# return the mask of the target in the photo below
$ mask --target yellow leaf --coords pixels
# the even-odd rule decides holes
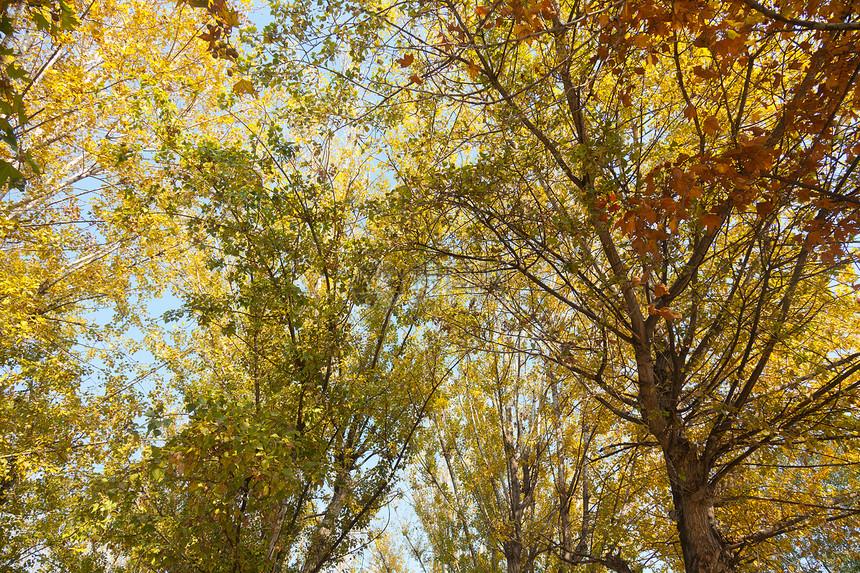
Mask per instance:
[[[518,37],[516,38],[522,39],[528,36],[532,33],[532,28],[524,24],[518,24],[513,27],[513,33]]]

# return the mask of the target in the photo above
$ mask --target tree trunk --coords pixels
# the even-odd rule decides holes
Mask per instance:
[[[523,573],[523,551],[522,528],[525,509],[530,504],[529,495],[530,486],[527,472],[523,474],[523,481],[520,480],[520,468],[519,459],[520,455],[513,433],[514,422],[510,406],[505,409],[504,417],[502,421],[502,432],[503,444],[507,461],[509,508],[507,539],[503,543],[503,548],[507,564],[507,573]]]
[[[507,564],[507,573],[522,573],[522,543],[515,537],[504,542],[503,546]]]
[[[555,479],[556,493],[558,497],[560,529],[560,560],[558,572],[565,573],[570,570],[570,565],[574,562],[573,545],[573,527],[570,516],[573,495],[572,488],[572,483],[569,487],[566,466],[566,453],[564,449],[564,435],[561,425],[562,417],[557,379],[550,369],[551,392],[553,409],[557,467]]]
[[[677,451],[673,457],[667,452],[666,460],[676,459],[675,463],[667,464],[676,515],[680,543],[683,556],[685,573],[727,573],[735,571],[734,558],[725,546],[725,542],[715,520],[714,512],[713,497],[707,484],[707,476],[701,465],[692,452],[687,452],[685,456],[678,460]],[[679,451],[685,449],[678,446]]]
[[[712,491],[709,485],[710,468],[700,455],[697,447],[686,435],[684,421],[677,411],[678,391],[681,386],[675,372],[676,365],[669,355],[668,349],[656,347],[652,359],[643,360],[645,367],[644,386],[652,401],[643,400],[643,413],[650,422],[650,429],[661,444],[674,504],[685,573],[729,573],[735,570],[733,555],[725,547],[725,542],[715,520]]]

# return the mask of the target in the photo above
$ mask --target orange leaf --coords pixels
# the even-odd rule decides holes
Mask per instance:
[[[490,12],[490,8],[486,6],[479,6],[475,8],[475,12],[479,17],[483,17],[487,16]]]
[[[695,118],[697,114],[696,109],[693,105],[689,105],[687,106],[686,106],[683,113],[684,113],[684,117],[687,119],[691,119]]]
[[[674,311],[668,307],[664,307],[662,308],[656,309],[656,313],[667,320],[676,320],[682,318],[682,316]]]
[[[417,85],[421,86],[424,82],[424,80],[417,74],[413,73],[409,78],[411,82],[416,84]]]
[[[669,219],[668,226],[670,231],[674,234],[678,234],[678,229],[679,217],[673,217]]]
[[[713,232],[719,225],[721,221],[719,215],[708,213],[701,216],[701,223],[707,228],[708,232]]]
[[[621,98],[622,104],[626,107],[630,107],[632,104],[631,99],[631,95],[630,93],[625,91],[621,94]]]
[[[469,62],[469,68],[468,72],[471,79],[476,79],[482,70],[480,66],[473,62]]]
[[[705,133],[709,135],[714,135],[720,131],[720,122],[716,117],[712,116],[708,116],[702,124],[702,128]]]
[[[512,31],[517,37],[517,38],[521,39],[525,38],[530,35],[533,31],[531,27],[524,24],[518,24],[513,27]]]
[[[704,68],[698,65],[694,67],[693,71],[695,75],[704,79],[712,79],[718,75],[716,71],[710,68]]]
[[[658,298],[669,294],[669,291],[665,284],[659,282],[654,288],[654,295]]]
[[[406,53],[402,58],[395,60],[399,65],[403,68],[410,66],[414,61],[414,55],[411,53]]]
[[[757,203],[756,206],[757,215],[763,217],[771,213],[776,209],[772,201],[763,201]]]
[[[677,207],[677,202],[671,197],[664,197],[660,199],[660,207],[665,211],[669,212],[674,211]]]
[[[657,222],[658,217],[656,212],[652,209],[650,205],[642,205],[637,211],[637,215],[644,220],[653,225]]]

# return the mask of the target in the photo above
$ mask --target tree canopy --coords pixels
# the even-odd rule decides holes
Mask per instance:
[[[860,4],[831,1],[770,5],[751,0],[539,0],[330,0],[260,4],[212,0],[170,2],[30,0],[0,3],[3,152],[0,158],[0,306],[0,569],[7,571],[278,571],[635,572],[855,571],[860,565],[860,312],[857,237],[860,226]]]

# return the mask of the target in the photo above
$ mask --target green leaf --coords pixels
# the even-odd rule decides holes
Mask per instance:
[[[8,183],[11,188],[23,189],[25,181],[22,173],[10,163],[4,160],[0,160],[0,188]]]
[[[232,89],[233,93],[238,95],[249,94],[256,96],[256,91],[255,87],[253,83],[246,79],[242,79],[235,83]]]
[[[45,15],[40,12],[34,12],[33,15],[33,20],[39,30],[45,31],[47,32],[51,30],[51,23],[49,19]]]
[[[5,118],[0,118],[0,139],[8,144],[13,150],[17,150],[18,145],[17,142],[17,138],[12,127],[9,123]]]
[[[23,79],[27,77],[27,72],[23,69],[17,65],[17,62],[12,62],[6,67],[6,72],[9,77],[13,79]]]

